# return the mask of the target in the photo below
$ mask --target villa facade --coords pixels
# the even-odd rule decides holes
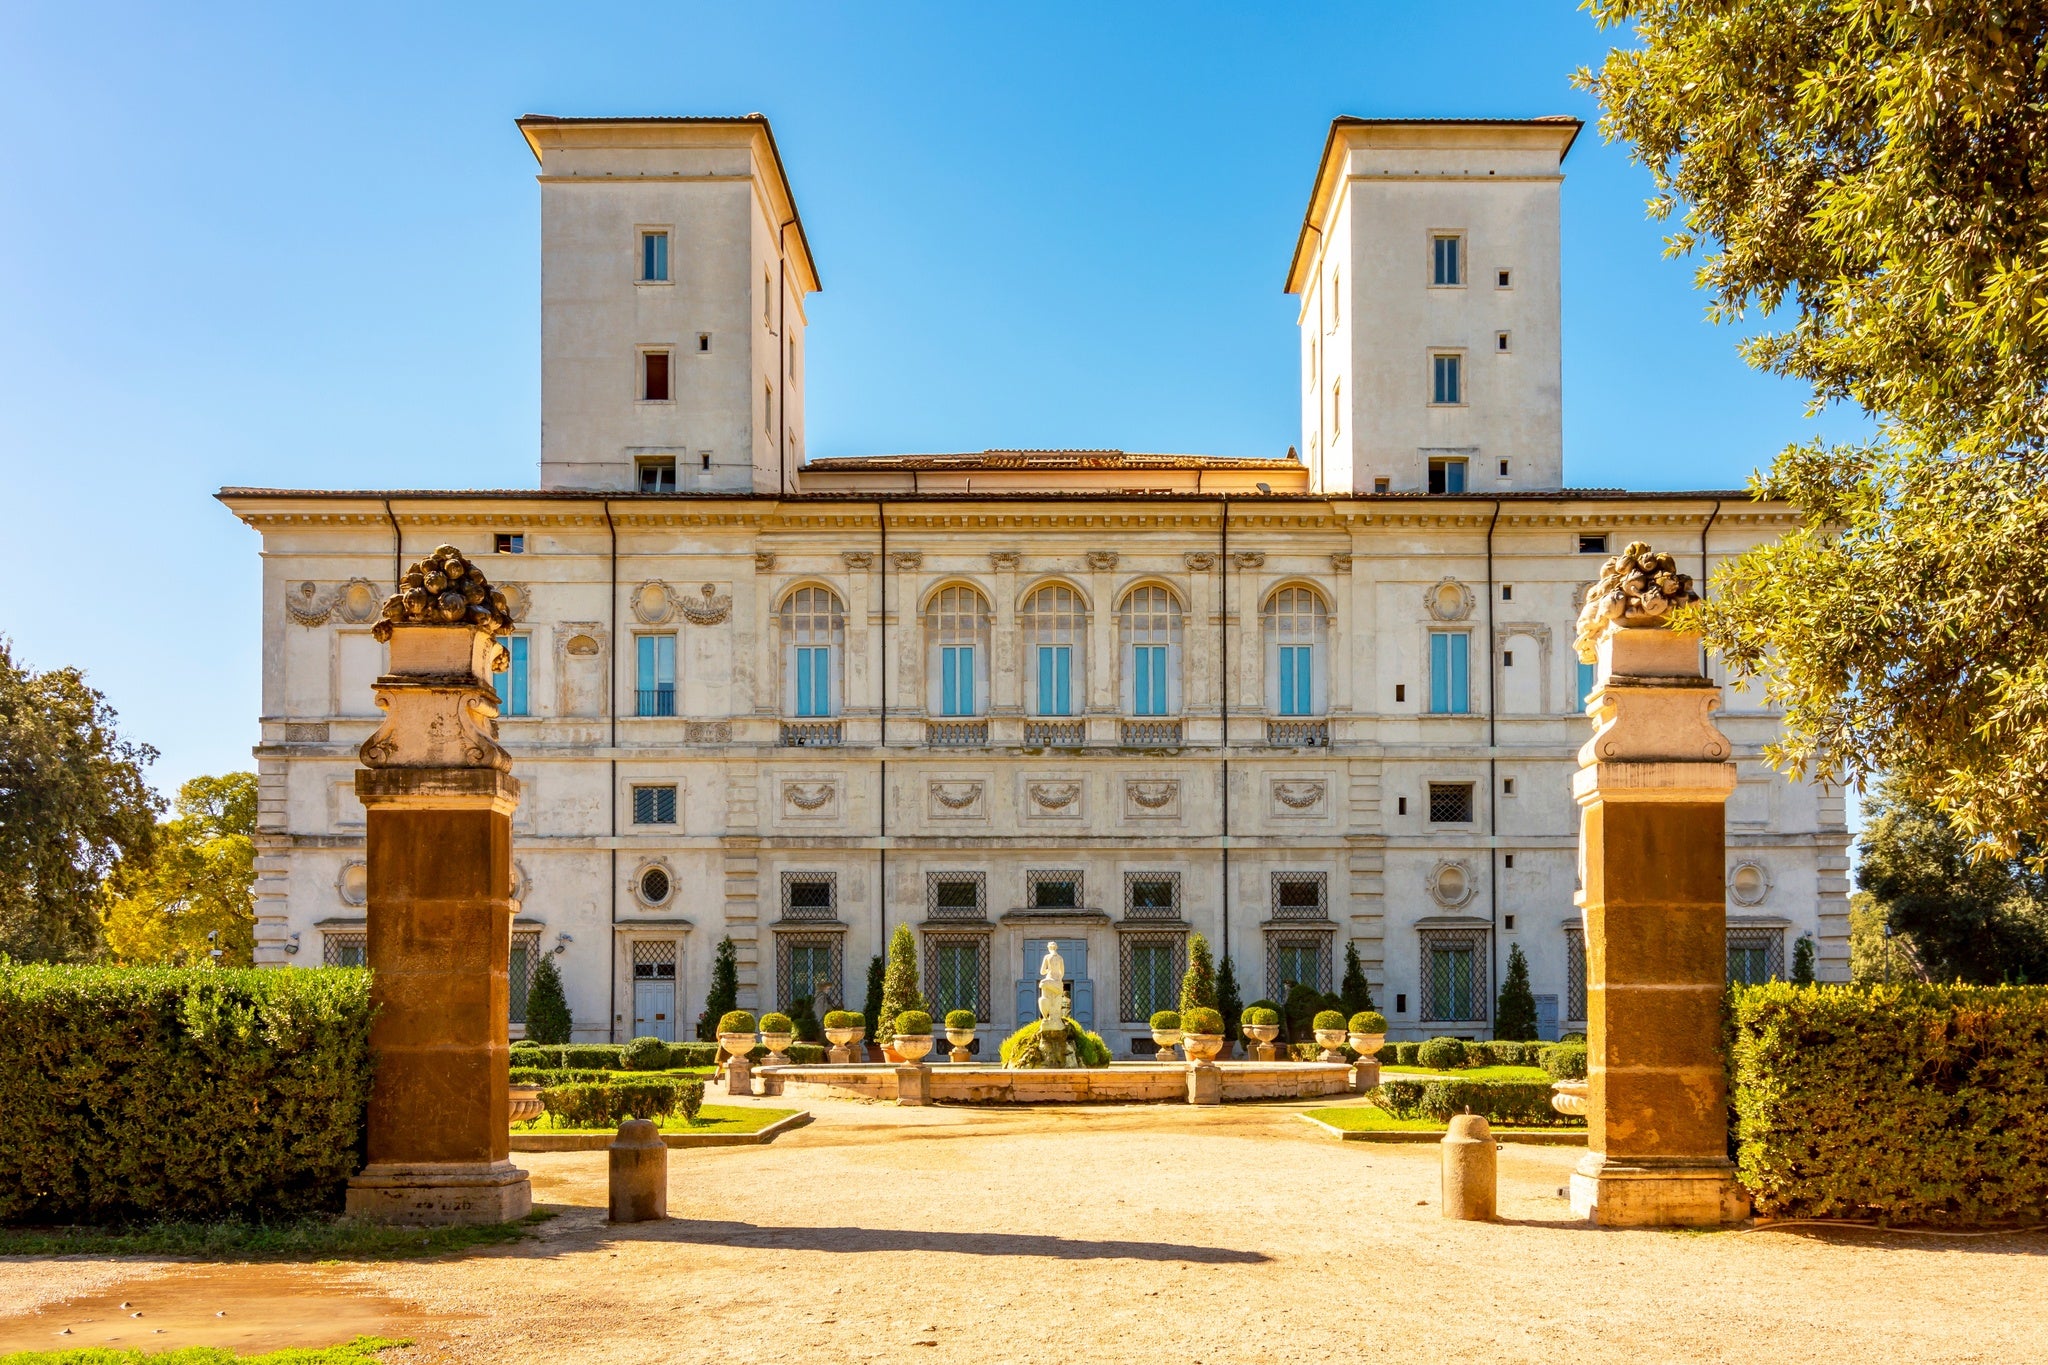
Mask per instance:
[[[1791,509],[1730,493],[1630,493],[1563,486],[1558,193],[1576,121],[1337,121],[1327,141],[1285,287],[1300,299],[1304,438],[1282,458],[1023,451],[804,458],[805,301],[820,283],[777,149],[762,118],[520,121],[542,167],[543,421],[538,489],[440,492],[225,489],[222,500],[262,536],[264,650],[256,957],[270,966],[359,961],[364,940],[363,813],[351,785],[384,655],[369,631],[397,573],[444,542],[479,560],[513,605],[499,729],[525,791],[515,821],[514,1027],[539,956],[555,953],[581,1040],[692,1036],[720,939],[736,944],[743,1007],[861,1005],[868,963],[898,924],[917,930],[926,994],[1005,1030],[1033,1016],[1037,959],[1058,941],[1081,1018],[1124,1051],[1176,996],[1191,931],[1231,958],[1246,1000],[1302,981],[1330,991],[1354,946],[1396,1038],[1487,1035],[1510,944],[1527,954],[1546,1034],[1584,1026],[1573,798],[1590,671],[1570,651],[1579,602],[1606,555],[1646,539],[1698,574],[1794,525]],[[1821,979],[1847,979],[1847,837],[1841,793],[1783,780],[1760,760],[1779,723],[1752,695],[1726,689],[1721,720],[1741,769],[1727,827],[1731,975],[1786,975],[1797,938],[1813,937]]]

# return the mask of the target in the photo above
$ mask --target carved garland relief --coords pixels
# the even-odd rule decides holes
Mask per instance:
[[[368,579],[357,577],[323,591],[319,583],[302,581],[286,593],[284,609],[288,619],[301,626],[318,627],[333,619],[352,624],[360,624],[377,617],[381,598],[380,589]]]

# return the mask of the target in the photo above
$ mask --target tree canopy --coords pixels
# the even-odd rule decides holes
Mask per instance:
[[[1893,799],[1880,790],[1866,810],[1857,879],[1880,918],[1906,949],[1895,960],[1913,973],[1941,982],[1962,981],[1977,984],[2048,982],[2048,879],[2029,862],[2030,844],[2013,859],[1973,856],[1973,845],[1937,810]]]
[[[76,668],[34,672],[16,661],[10,642],[0,636],[0,953],[28,960],[81,960],[94,955],[101,945],[100,888],[109,871],[124,860],[144,860],[152,847],[163,802],[144,779],[144,769],[157,758],[154,748],[122,739],[116,731],[116,713]]]
[[[2048,820],[2048,345],[2048,0],[1587,0],[1601,26],[1630,26],[1635,42],[1577,78],[1603,102],[1602,133],[1627,142],[1654,179],[1653,217],[1679,216],[1668,252],[1699,255],[1698,279],[1717,321],[1762,318],[1767,329],[1741,345],[1752,366],[1808,383],[1816,405],[1851,402],[1876,418],[1877,434],[1866,442],[1797,444],[1780,453],[1754,490],[1800,507],[1801,528],[1726,565],[1692,618],[1738,679],[1757,682],[1786,712],[1785,736],[1769,753],[1787,771],[1861,780],[1881,773],[1894,793],[1947,811],[1954,831],[2007,857]]]
[[[198,776],[182,784],[174,803],[175,817],[159,823],[151,851],[141,858],[124,860],[107,879],[104,921],[106,947],[118,962],[136,964],[250,966],[253,956],[254,835],[257,809],[257,781],[255,773],[237,772],[218,777]]]

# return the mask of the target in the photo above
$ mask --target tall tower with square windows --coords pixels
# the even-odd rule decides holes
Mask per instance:
[[[790,490],[804,453],[804,302],[820,283],[772,133],[765,117],[569,118],[529,115],[518,123],[540,164],[542,243],[542,488],[612,491],[777,493]]]
[[[1303,435],[1300,448],[1314,488],[1332,493],[1476,493],[1561,487],[1560,236],[1561,163],[1582,126],[1576,118],[1406,120],[1339,118],[1332,123],[1285,286],[1300,299]]]

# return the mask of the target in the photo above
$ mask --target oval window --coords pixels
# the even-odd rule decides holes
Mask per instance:
[[[670,893],[671,885],[668,873],[662,868],[649,868],[643,874],[641,880],[641,891],[643,900],[650,904],[658,905],[666,901]]]

